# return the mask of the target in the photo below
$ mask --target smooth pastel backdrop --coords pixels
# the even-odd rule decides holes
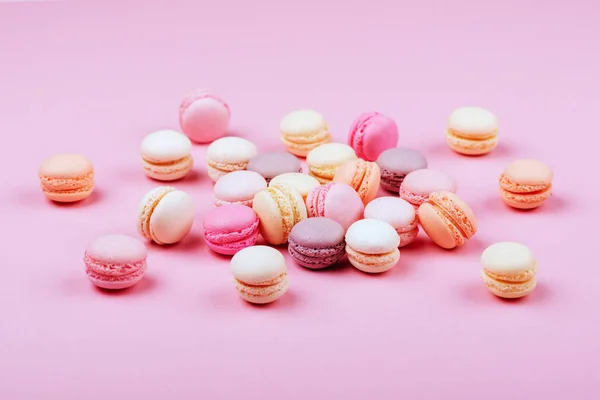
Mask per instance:
[[[3,225],[0,302],[0,399],[363,399],[595,399],[600,388],[600,325],[597,253],[597,151],[596,147],[600,60],[598,45],[600,6],[595,1],[331,1],[183,1],[53,2],[0,5],[0,130],[2,137],[0,216]],[[423,150],[431,165],[458,178],[458,193],[474,207],[481,230],[466,246],[448,253],[424,240],[402,250],[401,263],[388,274],[370,277],[350,267],[314,272],[289,262],[291,289],[283,299],[265,308],[248,305],[236,295],[226,258],[211,254],[201,237],[201,218],[213,205],[203,155],[206,146],[195,146],[196,167],[189,178],[175,185],[194,196],[198,213],[192,233],[183,243],[168,248],[149,245],[148,278],[131,290],[111,294],[96,289],[86,279],[81,258],[87,244],[103,233],[137,234],[135,217],[139,199],[157,184],[144,176],[137,153],[142,137],[153,130],[178,128],[178,104],[188,90],[205,86],[230,102],[233,133],[255,140],[262,150],[280,149],[278,123],[283,114],[303,106],[318,109],[326,116],[336,140],[344,141],[352,120],[361,112],[375,110],[395,118],[400,128],[401,144]],[[507,239],[528,244],[539,261],[539,288],[529,297],[513,303],[489,295],[479,278],[479,257],[486,245]],[[40,192],[36,172],[43,158],[64,150],[85,153],[96,166],[97,190],[87,202],[67,207],[48,203]],[[521,156],[545,160],[555,170],[555,196],[536,212],[521,212],[505,208],[497,194],[497,179],[505,164]],[[443,142],[446,119],[454,108],[472,104],[490,108],[499,117],[501,145],[489,157],[468,158],[452,153]]]

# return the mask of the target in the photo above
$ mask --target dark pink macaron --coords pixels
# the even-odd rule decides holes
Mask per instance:
[[[204,217],[203,224],[203,228],[205,240],[209,248],[214,252],[225,255],[232,255],[247,247],[252,246],[256,243],[259,232],[258,228],[259,222],[258,217],[252,208],[238,204],[226,204],[211,211]]]
[[[284,173],[295,173],[302,172],[301,161],[295,156],[286,152],[266,152],[257,155],[250,160],[247,166],[247,170],[256,172],[263,176],[268,184],[272,178],[273,178]]]
[[[355,119],[350,129],[348,136],[348,143],[355,151],[357,156],[367,161],[375,161],[381,153],[387,149],[396,147],[399,137],[398,129],[394,120],[382,114],[375,112],[368,112],[360,115]]]
[[[376,161],[380,168],[381,174],[381,187],[397,194],[402,183],[406,175],[416,170],[427,168],[428,164],[425,156],[418,151],[406,148],[394,148],[383,151]]]
[[[331,219],[320,217],[304,219],[294,226],[290,234],[288,242],[288,250],[293,259],[300,265],[310,269],[320,269],[328,267],[339,261],[345,254],[345,231],[341,224]]]

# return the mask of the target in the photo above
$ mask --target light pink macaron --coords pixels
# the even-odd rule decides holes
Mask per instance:
[[[307,197],[306,204],[309,217],[323,217],[331,219],[339,223],[346,230],[355,222],[363,217],[364,207],[362,200],[356,191],[350,185],[334,182],[325,185],[314,188]]]
[[[375,112],[368,112],[360,115],[355,119],[350,129],[348,136],[348,143],[355,151],[358,157],[367,161],[375,161],[383,151],[397,146],[399,135],[397,126],[394,120],[382,114]]]
[[[214,190],[214,205],[219,206],[227,204],[239,204],[252,207],[254,196],[267,187],[267,183],[264,177],[257,172],[244,170],[234,171],[223,176],[215,183]]]
[[[225,135],[229,127],[231,114],[228,104],[220,98],[203,90],[197,90],[184,97],[179,109],[180,125],[183,132],[193,141],[199,143],[209,143]]]
[[[427,200],[430,194],[436,191],[441,191],[456,192],[456,183],[454,179],[443,172],[431,169],[419,169],[406,175],[400,187],[399,194],[401,198],[407,201],[417,208]]]
[[[369,219],[376,219],[390,224],[396,231],[400,238],[399,248],[405,246],[413,242],[417,237],[419,231],[417,218],[414,206],[405,200],[397,197],[386,196],[375,199],[365,206],[364,218]]]

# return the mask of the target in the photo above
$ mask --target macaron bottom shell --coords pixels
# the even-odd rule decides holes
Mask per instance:
[[[446,140],[449,147],[454,151],[460,154],[475,156],[488,154],[497,147],[498,141],[496,134],[485,138],[479,139],[463,137],[457,132],[449,130],[446,136]]]
[[[512,282],[496,279],[488,274],[485,269],[481,271],[481,276],[486,287],[491,293],[499,297],[509,299],[514,299],[523,297],[531,293],[537,287],[537,278],[534,276],[527,280],[522,282]]]
[[[398,249],[388,253],[374,255],[362,253],[353,249],[353,248],[347,245],[346,250],[349,262],[356,268],[364,272],[372,274],[375,273],[382,273],[387,271],[394,267],[398,262],[400,257],[400,253]]]
[[[289,282],[287,273],[284,273],[271,281],[254,284],[245,283],[235,278],[235,286],[241,298],[248,302],[255,304],[265,304],[273,302],[283,296],[287,291],[289,287]]]
[[[143,170],[147,176],[153,179],[161,181],[172,181],[181,179],[186,176],[193,166],[193,158],[190,156],[170,162],[161,163],[146,159],[142,159]]]
[[[311,248],[299,245],[290,239],[289,242],[288,250],[291,256],[297,264],[309,269],[321,269],[326,268],[335,264],[343,258],[345,254],[345,243],[341,243],[338,245],[323,249]]]

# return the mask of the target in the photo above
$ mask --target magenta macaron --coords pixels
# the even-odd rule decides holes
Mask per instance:
[[[183,132],[193,141],[199,143],[208,143],[224,136],[229,128],[230,120],[230,109],[227,103],[220,98],[203,90],[196,90],[185,96],[180,106],[179,111],[180,125]]]
[[[345,229],[337,222],[327,218],[320,217],[304,219],[294,226],[290,234],[288,241],[288,250],[293,259],[300,265],[310,269],[320,269],[328,267],[338,262],[345,254]]]
[[[142,279],[147,268],[147,249],[143,243],[132,237],[124,235],[113,234],[103,236],[92,242],[85,252],[84,257],[85,270],[88,278],[92,283],[101,288],[108,289],[124,289],[133,286]]]
[[[355,222],[363,217],[364,205],[360,197],[352,187],[342,183],[332,182],[325,185],[316,187],[309,193],[306,200],[306,204],[309,217],[322,217],[329,218],[341,224],[345,231]]]
[[[204,217],[203,224],[203,228],[205,240],[209,248],[214,252],[225,255],[232,255],[245,248],[253,245],[257,242],[259,220],[252,208],[238,204],[227,204],[212,210]]]
[[[374,112],[360,114],[354,121],[350,129],[348,136],[348,143],[355,151],[357,156],[367,161],[375,161],[383,151],[397,146],[399,135],[397,126],[394,120],[382,114]]]

